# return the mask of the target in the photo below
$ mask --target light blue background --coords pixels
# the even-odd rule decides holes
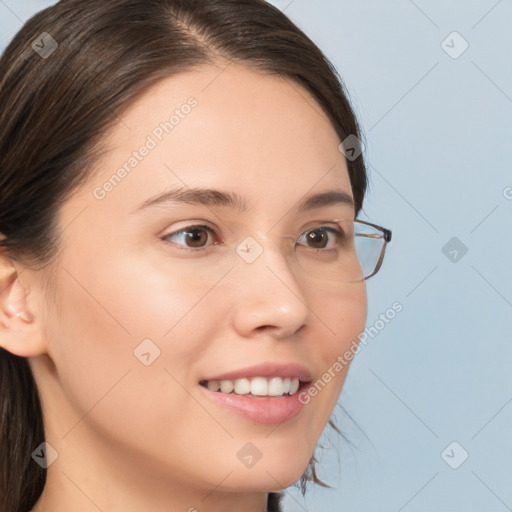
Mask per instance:
[[[336,66],[347,85],[366,136],[366,157],[371,169],[371,186],[363,216],[393,230],[393,241],[380,274],[368,281],[369,303],[368,326],[372,324],[398,300],[404,307],[356,356],[339,401],[348,414],[338,409],[335,419],[351,445],[328,428],[321,441],[326,450],[317,449],[319,476],[334,489],[310,488],[305,499],[295,487],[286,490],[286,512],[498,512],[512,510],[512,337],[512,198],[511,154],[512,150],[512,4],[508,1],[406,1],[274,0],[276,4],[316,42]],[[0,0],[0,44],[2,48],[32,13],[55,2]],[[440,45],[455,30],[469,43],[468,49],[454,60]],[[440,455],[453,440],[469,453],[468,459],[455,470]],[[454,236],[469,249],[453,263],[441,249]],[[445,44],[452,53],[463,47],[453,35]],[[445,459],[457,464],[462,448],[454,448]]]

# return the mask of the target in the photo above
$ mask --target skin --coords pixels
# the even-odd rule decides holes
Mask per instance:
[[[264,511],[268,492],[291,486],[304,472],[337,401],[348,367],[344,368],[293,420],[277,425],[259,425],[207,401],[198,384],[201,378],[268,361],[299,361],[312,371],[314,382],[345,352],[363,329],[366,316],[366,293],[364,283],[331,286],[291,269],[279,249],[280,236],[304,233],[312,221],[354,217],[353,207],[338,204],[294,215],[292,207],[306,195],[337,187],[352,195],[345,159],[338,147],[340,142],[330,122],[309,94],[297,84],[232,64],[219,74],[222,68],[210,65],[159,82],[128,108],[104,139],[109,151],[102,156],[92,177],[59,209],[60,253],[52,268],[52,290],[46,289],[45,274],[2,258],[2,347],[28,358],[42,397],[46,426],[46,440],[58,453],[58,459],[49,467],[47,485],[33,512],[148,511]],[[220,280],[207,271],[205,256],[189,257],[161,239],[163,235],[200,222],[213,227],[218,242],[235,244],[251,234],[262,247],[263,253],[252,265],[242,262]],[[244,214],[223,206],[161,205],[130,213],[146,200],[172,186],[185,184],[235,192],[246,198],[252,209]],[[193,95],[199,104],[101,201],[93,195],[169,115]],[[150,366],[144,366],[132,353],[142,340],[150,338],[162,352]],[[263,453],[260,462],[247,469],[235,455],[249,441]]]

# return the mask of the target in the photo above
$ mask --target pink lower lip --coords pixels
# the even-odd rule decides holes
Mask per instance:
[[[299,400],[300,391],[307,386],[307,383],[302,383],[299,389],[293,396],[269,397],[258,397],[252,398],[234,394],[229,394],[212,391],[207,388],[200,386],[207,396],[218,404],[229,409],[238,414],[257,423],[264,424],[277,424],[289,421],[296,417],[302,412],[304,405]]]

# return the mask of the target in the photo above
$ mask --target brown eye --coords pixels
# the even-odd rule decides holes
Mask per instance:
[[[189,226],[165,236],[162,240],[170,241],[179,245],[184,245],[184,248],[195,249],[199,249],[203,247],[207,244],[209,236],[215,232],[207,226],[200,226]]]
[[[338,241],[342,238],[343,234],[342,232],[336,229],[327,227],[320,227],[305,233],[300,237],[299,241],[305,239],[302,243],[312,249],[328,249],[333,247],[327,247],[329,240],[329,235],[331,234],[335,236],[335,240]]]
[[[309,245],[314,248],[319,249],[324,248],[329,240],[325,231],[319,230],[314,230],[306,234],[306,239]]]

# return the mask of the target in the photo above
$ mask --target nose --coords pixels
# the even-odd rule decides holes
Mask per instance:
[[[264,332],[278,339],[282,339],[292,335],[307,323],[312,313],[307,301],[306,297],[289,265],[288,259],[281,251],[275,242],[265,239],[251,239],[245,245],[244,251],[251,249],[257,253],[261,252],[254,261],[241,255],[229,276],[233,283],[232,298],[234,306],[233,313],[233,320],[234,326],[240,336],[251,337],[256,332]]]

